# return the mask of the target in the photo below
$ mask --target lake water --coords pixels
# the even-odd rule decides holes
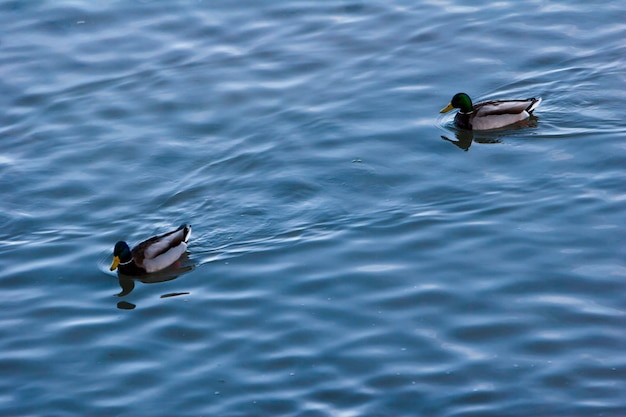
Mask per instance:
[[[571,0],[487,1],[297,1],[0,1],[0,303],[0,415],[139,416],[626,416],[626,133],[626,7],[622,0],[592,2]],[[194,226],[188,254],[172,269],[141,280],[124,280],[108,270],[114,243],[123,238],[132,244],[185,222]],[[543,97],[543,102],[527,127],[471,135],[454,129],[451,114],[437,113],[460,90],[477,99]]]

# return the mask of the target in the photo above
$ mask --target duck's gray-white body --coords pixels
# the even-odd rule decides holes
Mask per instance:
[[[474,117],[470,119],[472,130],[489,130],[504,127],[528,119],[537,106],[541,103],[541,98],[531,98],[523,100],[500,100],[481,102],[474,105]],[[460,111],[454,118],[463,117]]]
[[[163,269],[171,265],[179,259],[187,251],[187,242],[191,234],[191,225],[186,228],[181,228],[168,234],[161,235],[142,243],[132,250],[133,259],[149,273],[155,272]],[[143,258],[142,260],[141,250],[143,243],[147,243],[143,252]]]

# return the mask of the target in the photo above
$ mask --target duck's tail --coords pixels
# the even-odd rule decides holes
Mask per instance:
[[[189,225],[183,224],[178,230],[183,229],[184,235],[183,241],[186,243],[187,243],[191,235],[192,228],[191,225]]]
[[[538,107],[542,100],[541,96],[536,98],[534,98],[528,99],[532,101],[531,102],[530,106],[525,110],[530,114]]]

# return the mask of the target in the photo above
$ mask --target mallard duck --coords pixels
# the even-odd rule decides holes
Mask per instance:
[[[470,130],[488,130],[501,128],[523,120],[527,119],[541,102],[541,98],[532,98],[520,100],[498,100],[481,102],[473,105],[469,96],[464,93],[457,93],[453,97],[450,103],[439,112],[445,113],[455,108],[459,109],[454,120],[457,127]]]
[[[120,241],[115,244],[113,255],[113,261],[110,267],[111,272],[117,269],[121,274],[134,276],[152,273],[164,269],[176,262],[187,249],[187,245],[191,232],[191,226],[183,224],[176,230],[160,235],[152,237],[140,243],[131,250],[126,242]]]

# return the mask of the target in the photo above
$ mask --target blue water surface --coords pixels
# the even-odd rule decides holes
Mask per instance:
[[[593,2],[564,0],[492,1],[253,1],[0,1],[0,415],[131,416],[626,416],[626,231],[626,123],[626,9],[622,1]],[[134,281],[108,271],[114,243],[122,238],[132,244],[186,222],[194,226],[188,254],[169,270]],[[479,99],[543,97],[530,123],[494,132],[474,133],[456,130],[451,115],[438,113],[459,90]]]

